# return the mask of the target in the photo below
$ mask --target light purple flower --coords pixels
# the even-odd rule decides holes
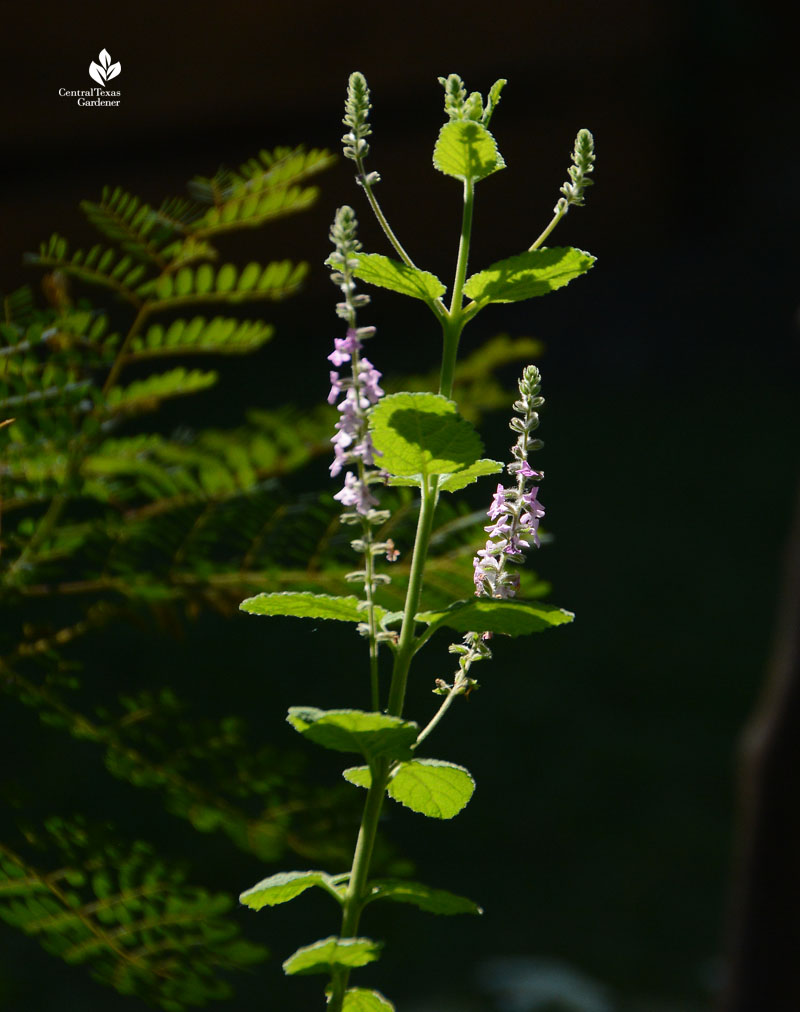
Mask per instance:
[[[358,512],[365,515],[372,508],[378,506],[378,501],[372,496],[366,483],[361,481],[351,472],[347,472],[344,486],[340,492],[335,494],[333,498],[339,501],[345,506],[350,507],[354,506]]]

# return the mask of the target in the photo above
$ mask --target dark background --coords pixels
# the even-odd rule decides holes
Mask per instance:
[[[14,4],[0,46],[3,100],[0,289],[32,280],[19,257],[56,229],[79,243],[90,234],[76,203],[117,182],[153,201],[264,147],[301,142],[337,150],[347,73],[360,68],[373,89],[373,167],[382,173],[380,197],[397,233],[420,265],[448,278],[454,266],[460,211],[458,187],[429,166],[441,117],[440,75],[455,71],[483,93],[500,75],[510,80],[492,127],[509,168],[478,188],[472,267],[525,250],[549,219],[577,128],[592,128],[598,146],[596,185],[550,241],[589,249],[599,260],[589,276],[550,298],[484,312],[466,337],[468,348],[498,330],[543,339],[545,505],[554,542],[536,560],[558,603],[577,611],[576,625],[514,648],[502,643],[475,705],[463,706],[440,735],[441,754],[471,767],[480,785],[471,806],[453,825],[429,825],[393,811],[390,829],[418,864],[421,879],[479,898],[488,910],[482,922],[456,925],[400,909],[391,925],[376,911],[373,929],[391,940],[376,976],[404,1012],[480,1009],[476,969],[490,955],[559,959],[607,987],[612,1007],[646,1011],[707,1008],[724,972],[724,935],[734,848],[737,742],[766,672],[797,469],[796,240],[798,189],[794,36],[770,5],[720,0],[676,2],[378,5],[203,3]],[[268,231],[269,251],[309,259],[314,267],[305,295],[269,314],[280,326],[279,340],[247,363],[226,367],[220,385],[191,421],[222,425],[240,420],[244,406],[277,404],[289,394],[308,405],[324,397],[334,295],[322,266],[334,207],[349,201],[360,212],[366,248],[389,253],[352,182],[351,165],[342,162],[323,178],[318,208]],[[49,959],[9,930],[1,993],[13,1010],[48,1008],[55,1002],[91,1010],[134,1007]],[[277,963],[326,916],[311,903],[275,926],[282,911],[246,923],[277,955],[242,991],[236,1008],[304,1008],[305,984],[283,983]],[[371,349],[383,371],[431,368],[439,354],[426,312],[385,294],[370,307],[381,338]],[[230,696],[248,706],[248,680],[266,643],[263,629],[235,621],[208,623],[196,632],[194,654],[225,669]],[[122,64],[120,108],[82,109],[57,91],[89,87],[88,64],[104,48]],[[299,701],[284,662],[264,697],[264,736],[281,735],[283,705]],[[237,893],[254,874],[235,853],[221,849],[216,885]],[[500,420],[487,427],[487,450],[502,457],[509,440]],[[243,258],[265,256],[261,234],[235,241]],[[187,658],[160,645],[165,681]],[[348,703],[320,676],[318,706]],[[333,646],[307,645],[311,664]],[[122,790],[98,772],[98,791]],[[53,750],[69,745],[52,733]]]

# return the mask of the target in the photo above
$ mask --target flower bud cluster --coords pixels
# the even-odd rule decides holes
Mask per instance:
[[[369,145],[366,139],[371,133],[368,118],[371,106],[369,89],[366,80],[360,72],[355,72],[350,75],[343,122],[350,130],[342,137],[344,157],[356,161],[362,160],[369,152]]]
[[[532,480],[541,480],[544,476],[542,472],[533,470],[528,462],[528,454],[543,445],[540,440],[531,438],[531,433],[539,426],[538,409],[545,401],[540,395],[540,374],[536,366],[527,366],[519,383],[520,398],[512,406],[520,417],[511,418],[510,427],[517,435],[517,440],[511,451],[514,459],[507,467],[507,471],[518,480],[516,485],[508,488],[499,483],[487,514],[493,523],[484,528],[488,534],[485,547],[477,552],[473,564],[476,595],[502,599],[513,598],[519,589],[519,574],[512,571],[508,564],[521,564],[524,560],[524,549],[530,548],[531,540],[537,548],[540,544],[538,529],[539,521],[546,513],[538,498],[539,485],[531,486]]]
[[[572,165],[568,168],[569,179],[561,186],[560,191],[563,195],[557,203],[554,209],[554,213],[566,213],[570,205],[582,206],[585,202],[584,190],[593,184],[592,180],[587,177],[593,172],[595,157],[593,136],[589,130],[581,129],[577,134],[572,155]]]
[[[382,375],[362,353],[363,341],[375,335],[375,327],[356,327],[356,309],[369,303],[369,296],[355,294],[354,272],[358,264],[357,253],[361,246],[356,237],[356,219],[351,207],[342,207],[337,212],[330,236],[336,250],[328,260],[335,270],[332,278],[345,297],[337,306],[337,314],[349,323],[345,338],[334,338],[334,350],[327,358],[337,368],[350,363],[347,373],[330,370],[331,388],[327,403],[334,404],[341,398],[338,405],[340,416],[332,442],[334,446],[334,459],[330,467],[331,476],[335,477],[351,464],[354,469],[346,471],[343,488],[333,497],[347,507],[354,507],[358,514],[365,516],[378,506],[378,501],[370,490],[370,486],[384,479],[382,474],[375,469],[375,451],[368,428],[368,412],[384,393],[378,382]]]

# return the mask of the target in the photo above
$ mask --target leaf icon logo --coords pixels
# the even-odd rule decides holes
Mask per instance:
[[[89,68],[89,73],[92,79],[105,88],[108,81],[119,75],[121,68],[120,62],[112,63],[111,58],[107,50],[103,49],[98,57],[99,63],[92,61]]]

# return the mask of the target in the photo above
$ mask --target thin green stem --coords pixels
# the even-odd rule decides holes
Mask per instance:
[[[457,696],[462,694],[464,690],[464,682],[457,677],[453,685],[445,697],[441,705],[433,717],[418,736],[414,748],[418,747],[424,739],[428,737],[441,720]]]
[[[456,361],[461,333],[465,322],[463,318],[463,292],[468,264],[474,205],[474,184],[470,179],[464,182],[464,203],[462,215],[462,223],[457,262],[450,308],[447,318],[443,323],[443,350],[439,392],[444,396],[451,397],[454,383]]]
[[[369,656],[371,703],[373,711],[378,711],[380,707],[380,701],[378,671],[378,656],[377,625],[374,596],[375,559],[372,549],[373,542],[371,525],[367,519],[362,518],[362,538],[365,548],[364,552],[365,562],[365,599],[367,611],[367,622],[369,630]],[[362,460],[359,460],[359,479],[364,483],[366,469]]]
[[[380,758],[371,767],[372,782],[367,794],[343,907],[340,938],[355,937],[364,903],[370,864],[389,773],[389,762]],[[341,1012],[350,972],[340,967],[333,972],[331,980],[331,995],[328,1008],[330,1012]]]
[[[552,220],[536,240],[529,248],[529,252],[539,249],[549,236],[566,212],[568,205],[561,207],[560,202],[556,207]]]
[[[151,308],[150,304],[146,303],[139,307],[137,314],[113,362],[102,388],[102,394],[106,394],[116,381],[125,364],[127,352],[133,339],[137,335],[149,313]]]
[[[371,185],[367,180],[362,158],[356,158],[356,163],[359,173],[358,180],[366,195],[372,210],[382,229],[403,262],[408,266],[417,269],[414,263],[392,230],[375,196]]]
[[[407,681],[411,660],[415,652],[416,642],[415,634],[416,616],[419,605],[427,556],[436,506],[437,498],[434,478],[434,487],[430,488],[424,481],[421,492],[421,502],[404,609],[404,614],[395,657],[387,711],[390,715],[401,716],[404,705]]]

